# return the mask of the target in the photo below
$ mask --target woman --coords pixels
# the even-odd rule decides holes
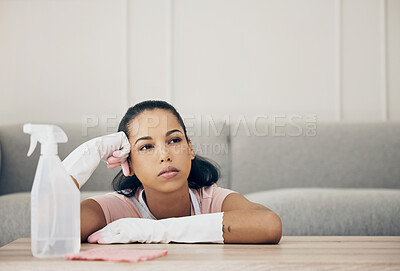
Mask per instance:
[[[94,243],[163,242],[179,242],[194,243],[198,242],[229,243],[271,243],[276,244],[281,240],[282,226],[279,216],[264,206],[249,201],[243,196],[233,191],[215,186],[219,176],[219,170],[210,162],[205,159],[195,155],[192,144],[186,133],[186,129],[181,117],[174,107],[163,101],[145,101],[128,109],[119,126],[119,133],[94,139],[82,144],[63,161],[65,167],[79,188],[85,183],[101,160],[108,161],[108,168],[121,166],[122,170],[113,181],[114,188],[117,192],[84,200],[81,204],[81,239]]]

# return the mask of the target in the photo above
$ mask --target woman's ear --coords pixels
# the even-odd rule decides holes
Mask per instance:
[[[190,138],[188,138],[188,142],[189,148],[191,155],[191,160],[193,160],[195,158],[195,154],[193,146],[191,142]]]
[[[133,168],[133,166],[131,162],[130,157],[127,159],[129,167],[129,173],[130,171],[129,176],[133,176],[135,174]]]

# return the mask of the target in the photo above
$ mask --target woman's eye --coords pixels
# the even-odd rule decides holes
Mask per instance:
[[[138,150],[147,150],[153,147],[149,144],[147,144],[143,146]]]
[[[179,138],[175,138],[175,139],[170,140],[170,144],[172,142],[173,143],[177,143],[182,141],[183,140]]]

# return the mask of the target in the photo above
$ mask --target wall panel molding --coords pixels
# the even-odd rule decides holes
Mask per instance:
[[[336,0],[335,3],[335,61],[335,91],[337,96],[336,99],[336,120],[341,121],[343,117],[342,106],[343,101],[342,98],[342,0]]]
[[[129,0],[129,27],[129,70],[128,79],[130,83],[129,92],[129,104],[132,105],[144,100],[153,99],[169,100],[172,96],[171,79],[171,67],[172,63],[171,46],[171,30],[172,10],[171,1],[157,0]]]
[[[123,104],[126,110],[131,106],[129,102],[130,102],[131,82],[130,78],[131,74],[130,64],[130,56],[131,52],[130,43],[130,0],[124,0],[123,3],[122,23],[123,41],[124,46],[122,47],[123,53],[123,71],[122,78],[123,83],[122,96],[124,99]]]
[[[343,38],[342,47],[343,51],[342,64],[343,102],[342,106],[343,110],[343,121],[382,121],[383,104],[382,99],[382,59],[381,46],[382,42],[381,25],[381,3],[376,0],[354,0],[350,1],[342,1],[342,22]]]
[[[382,120],[387,122],[388,118],[388,102],[387,79],[387,4],[386,0],[380,0],[380,78],[381,98]]]
[[[166,24],[165,22],[166,29],[165,34],[166,32],[166,84],[165,88],[166,94],[166,98],[169,103],[174,104],[174,18],[174,0],[167,0],[166,10]]]
[[[388,119],[391,121],[400,121],[400,52],[400,0],[386,0],[386,18],[387,26],[386,31],[387,35],[386,36],[387,42],[386,46],[387,50],[387,68],[386,72],[387,83]]]

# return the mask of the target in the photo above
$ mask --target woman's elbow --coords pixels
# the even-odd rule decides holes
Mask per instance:
[[[81,204],[81,242],[85,242],[88,236],[94,232],[102,228],[107,225],[105,217],[100,205],[96,201],[92,199],[85,199]]]
[[[267,235],[267,242],[265,243],[273,244],[277,244],[280,242],[282,235],[282,222],[280,218],[276,213],[270,212],[268,215],[268,226],[269,224]]]

